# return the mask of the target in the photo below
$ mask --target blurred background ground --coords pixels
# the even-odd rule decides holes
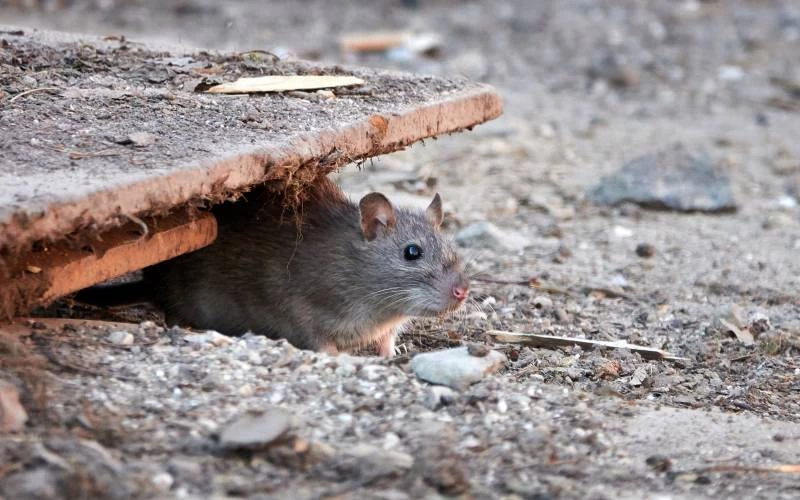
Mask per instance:
[[[53,481],[85,476],[91,485],[129,493],[167,486],[172,495],[282,495],[292,488],[310,497],[351,494],[360,488],[379,499],[455,492],[480,496],[636,498],[663,493],[676,497],[794,497],[800,487],[797,475],[735,471],[695,472],[721,465],[765,466],[800,461],[800,363],[800,199],[800,6],[790,1],[585,1],[491,2],[445,0],[324,2],[56,0],[3,3],[0,23],[239,51],[263,49],[278,55],[443,75],[457,74],[494,84],[505,100],[506,115],[471,132],[443,138],[342,171],[336,178],[354,197],[374,188],[403,203],[427,203],[435,190],[442,194],[448,214],[446,229],[459,239],[475,270],[496,281],[530,281],[558,290],[558,294],[515,284],[474,283],[473,294],[481,306],[453,319],[420,322],[400,339],[408,354],[468,342],[493,344],[486,331],[496,329],[627,341],[665,349],[688,360],[681,363],[647,361],[621,351],[546,350],[499,346],[510,358],[505,369],[440,407],[402,362],[364,371],[372,362],[334,360],[255,339],[188,344],[175,334],[159,342],[143,327],[133,347],[110,348],[102,331],[60,332],[33,328],[29,342],[113,375],[105,377],[66,367],[58,376],[57,411],[33,414],[30,434],[3,448],[23,466],[3,474],[8,498],[41,470]],[[282,405],[309,417],[296,427],[304,441],[337,448],[318,461],[297,463],[298,450],[229,457],[210,444],[217,427],[243,409],[265,403]],[[712,177],[700,174],[676,195],[676,178],[659,182],[646,198],[668,210],[654,210],[629,202],[605,207],[596,187],[612,199],[624,182],[659,171],[659,152],[679,163],[687,155],[717,173]],[[413,43],[380,53],[362,54],[340,50],[341,36],[384,30],[410,31]],[[59,456],[93,456],[101,470],[71,470],[51,464],[33,441],[42,440]],[[81,432],[103,446],[103,453],[68,440]],[[687,197],[703,203],[703,211],[668,209]],[[351,448],[366,443],[375,447],[366,460]],[[619,169],[642,156],[639,171]],[[366,462],[384,464],[378,472],[364,472]],[[86,411],[103,418],[86,425]]]

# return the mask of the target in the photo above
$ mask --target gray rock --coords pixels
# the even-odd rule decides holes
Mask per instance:
[[[227,449],[257,449],[266,447],[286,436],[292,424],[292,416],[286,411],[278,407],[272,407],[260,413],[249,413],[230,424],[220,433],[220,444]]]
[[[704,154],[691,154],[680,147],[635,158],[625,165],[616,173],[603,179],[588,194],[589,199],[596,203],[607,205],[615,205],[631,202],[647,208],[681,211],[723,212],[735,210],[737,205],[733,195],[729,177],[714,166],[711,160]]]
[[[469,385],[481,380],[487,375],[496,371],[503,366],[506,360],[505,355],[497,351],[491,351],[486,356],[478,357],[470,355],[466,346],[420,354],[411,359],[410,367],[418,378],[434,384],[443,385],[459,390],[466,389]]]
[[[356,478],[366,481],[374,481],[381,478],[401,476],[411,470],[414,464],[414,457],[404,452],[389,450],[363,443],[359,443],[351,448],[343,450],[334,457],[336,468],[340,476],[348,478]]]
[[[487,221],[481,221],[469,225],[461,229],[455,236],[455,240],[460,246],[475,248],[483,248],[495,250],[517,251],[521,250],[530,245],[530,241],[522,235],[514,231],[506,230],[502,230],[493,224]]]

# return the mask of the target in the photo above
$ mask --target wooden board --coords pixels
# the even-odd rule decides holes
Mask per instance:
[[[0,290],[0,310],[5,312],[0,318],[23,314],[34,306],[44,305],[57,298],[93,285],[206,246],[213,242],[217,234],[217,221],[210,213],[192,214],[183,212],[159,219],[150,218],[130,223],[84,240],[73,240],[44,245],[15,257],[8,276]]]
[[[102,230],[127,222],[127,215],[165,214],[179,204],[219,201],[261,182],[304,184],[349,162],[401,149],[420,139],[463,130],[496,117],[502,112],[501,100],[491,87],[459,78],[440,78],[358,68],[331,67],[299,61],[280,61],[264,53],[236,54],[158,47],[122,40],[53,33],[0,26],[0,136],[0,254],[28,249],[35,241],[56,240],[77,230]],[[255,95],[214,95],[196,92],[216,83],[265,74],[344,75],[360,78],[366,83],[354,88],[333,89],[334,99],[315,92],[274,93]]]

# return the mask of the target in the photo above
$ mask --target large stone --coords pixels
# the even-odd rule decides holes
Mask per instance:
[[[505,355],[497,351],[490,351],[482,356],[472,356],[466,346],[420,354],[411,359],[410,366],[417,377],[430,383],[448,386],[458,390],[462,390],[501,368],[506,360]]]
[[[678,148],[659,152],[638,157],[625,165],[616,173],[603,179],[588,194],[589,199],[596,203],[607,205],[616,205],[626,202],[631,202],[647,208],[682,211],[720,212],[736,210],[737,206],[733,194],[729,177],[714,166],[713,162],[703,153],[694,154]]]

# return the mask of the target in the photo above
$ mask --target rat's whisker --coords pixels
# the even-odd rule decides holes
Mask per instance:
[[[402,290],[402,287],[390,287],[386,288],[371,292],[364,296],[367,297],[378,296],[394,291]]]
[[[470,252],[464,264],[464,272],[466,273],[470,267],[477,265],[477,261],[479,258],[482,259],[488,255],[488,250],[474,250]]]
[[[407,299],[407,293],[403,292],[395,292],[395,293],[385,296],[376,302],[377,305],[386,305],[388,308],[394,305],[403,299]]]
[[[413,297],[411,297],[407,295],[404,295],[399,297],[395,300],[389,303],[385,304],[385,307],[390,308],[391,308],[395,306],[405,304],[411,302],[413,302]]]
[[[480,307],[478,303],[474,298],[470,298],[468,304],[473,310],[473,312],[479,315],[483,312]]]

